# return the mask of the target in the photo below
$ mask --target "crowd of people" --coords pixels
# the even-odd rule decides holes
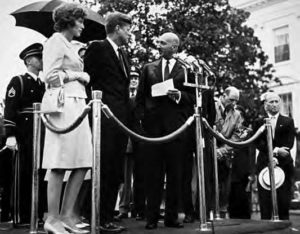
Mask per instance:
[[[120,121],[138,134],[153,138],[168,135],[183,125],[193,113],[196,100],[194,88],[185,86],[185,72],[181,63],[175,56],[180,46],[180,39],[174,32],[166,32],[158,37],[157,45],[161,55],[158,60],[144,65],[142,69],[132,66],[126,50],[131,34],[131,19],[128,15],[118,12],[110,13],[106,18],[106,39],[92,42],[85,48],[79,48],[71,42],[83,32],[86,14],[83,8],[76,4],[67,3],[57,8],[53,14],[54,25],[56,32],[43,44],[36,43],[24,49],[19,55],[27,68],[26,74],[13,77],[8,85],[5,100],[4,122],[6,133],[4,144],[8,149],[0,164],[8,173],[1,169],[1,175],[2,199],[2,221],[13,219],[15,225],[29,224],[30,220],[30,190],[32,173],[33,117],[31,104],[41,102],[45,107],[46,97],[57,95],[55,110],[48,112],[48,118],[55,126],[64,127],[73,122],[91,98],[91,91],[100,89],[103,93],[102,100]],[[101,233],[117,233],[127,229],[118,223],[129,215],[137,220],[145,220],[145,229],[156,229],[159,219],[163,218],[165,227],[184,228],[183,223],[192,223],[199,217],[197,189],[192,188],[193,169],[196,159],[195,126],[191,127],[176,139],[164,144],[145,144],[127,136],[114,122],[103,115],[101,126],[101,174],[100,217]],[[92,153],[91,121],[86,117],[75,130],[65,134],[54,133],[46,128],[42,132],[42,150],[40,191],[39,218],[44,221],[44,228],[46,232],[58,234],[77,233],[89,233],[84,227],[89,225],[83,217],[89,218],[90,210],[85,207],[90,206]],[[202,116],[206,118],[211,126],[215,125],[218,132],[231,141],[242,141],[249,138],[263,123],[263,118],[270,118],[273,132],[274,164],[285,172],[285,182],[277,189],[279,219],[289,219],[288,213],[291,196],[291,187],[293,172],[293,162],[290,153],[294,140],[294,124],[292,119],[279,114],[280,104],[280,97],[272,91],[266,94],[263,101],[264,111],[262,118],[252,124],[252,129],[245,125],[245,109],[238,105],[240,93],[238,89],[232,86],[226,88],[220,98],[214,98],[214,88],[203,91]],[[250,219],[251,215],[249,185],[253,180],[253,175],[258,174],[268,165],[266,134],[262,134],[254,143],[259,151],[255,168],[255,150],[250,147],[243,149],[235,149],[221,142],[217,144],[217,154],[219,169],[221,212],[229,214],[230,218]],[[212,137],[205,129],[203,133],[207,214],[214,209],[213,153]],[[262,219],[271,219],[272,211],[270,192],[260,185],[258,188]],[[171,79],[174,86],[161,96],[153,95],[153,86]],[[119,193],[119,214],[114,213]],[[183,221],[178,218],[179,211],[185,214]],[[43,69],[43,82],[38,76]],[[164,203],[164,214],[160,211]],[[189,79],[193,79],[193,74],[189,74]]]

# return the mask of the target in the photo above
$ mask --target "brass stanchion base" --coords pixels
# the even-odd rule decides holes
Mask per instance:
[[[274,217],[270,220],[273,222],[279,222],[283,221],[279,219],[279,216],[275,216],[277,217]]]
[[[211,229],[207,223],[205,224],[201,224],[199,228],[196,229],[196,231],[205,232],[211,232],[212,229]]]

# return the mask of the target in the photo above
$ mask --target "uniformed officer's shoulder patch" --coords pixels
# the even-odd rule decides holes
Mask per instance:
[[[9,91],[8,92],[8,97],[15,97],[16,93],[16,89],[15,91],[14,87],[11,87]]]

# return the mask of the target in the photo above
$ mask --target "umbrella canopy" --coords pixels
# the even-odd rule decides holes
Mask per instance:
[[[53,10],[57,7],[65,2],[61,0],[53,0],[51,1],[41,1],[30,4],[23,7],[10,14],[16,18],[16,26],[20,26],[29,28],[34,30],[42,34],[48,38],[54,33],[54,23],[52,17]],[[79,41],[83,42],[87,42],[93,40],[102,39],[106,36],[103,18],[99,14],[95,12],[90,9],[86,9],[87,13],[87,17],[84,22],[85,28],[79,38],[75,38]]]

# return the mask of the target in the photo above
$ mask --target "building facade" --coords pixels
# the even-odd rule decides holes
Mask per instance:
[[[255,34],[261,41],[262,48],[269,57],[269,62],[273,64],[275,69],[274,76],[280,78],[281,85],[273,83],[270,84],[270,88],[282,96],[282,105],[281,112],[286,115],[294,117],[295,125],[299,130],[300,126],[300,0],[231,0],[230,2],[233,7],[239,8],[250,12],[251,14],[246,24],[255,30]]]

